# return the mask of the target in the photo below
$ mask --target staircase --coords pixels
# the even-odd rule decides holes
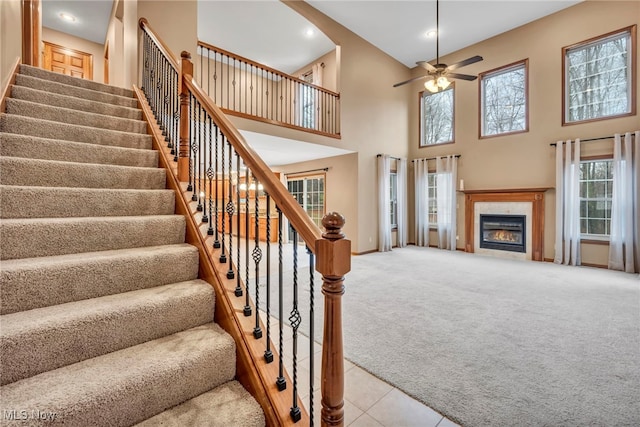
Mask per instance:
[[[21,65],[6,103],[6,114],[0,114],[0,380],[0,425],[131,426],[264,426],[264,413],[256,402],[235,379],[236,353],[232,338],[214,323],[215,294],[210,284],[198,279],[198,250],[185,243],[185,218],[174,214],[175,193],[165,189],[165,170],[158,168],[158,153],[151,149],[152,139],[131,91]]]

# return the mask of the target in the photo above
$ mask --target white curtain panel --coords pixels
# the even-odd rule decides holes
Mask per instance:
[[[580,189],[579,185],[580,171],[580,155],[581,149],[580,138],[573,143],[568,139],[564,145],[564,160],[563,156],[563,142],[559,140],[556,146],[556,233],[554,262],[574,265],[580,265]]]
[[[428,161],[425,159],[415,159],[414,164],[415,218],[415,244],[418,246],[429,246],[429,217],[428,208],[429,204],[428,195]]]
[[[637,235],[638,227],[638,214],[638,169],[640,162],[640,154],[638,148],[634,150],[631,132],[626,132],[623,144],[621,134],[615,134],[614,139],[613,174],[613,184],[610,241],[608,267],[611,269],[625,271],[631,273],[637,272],[636,266],[640,267],[636,262],[637,258],[638,239]],[[635,137],[637,142],[640,132],[636,130]]]
[[[457,180],[457,158],[452,155],[450,156],[436,158],[437,199],[437,211],[438,247],[444,249],[456,251],[456,235],[457,231],[456,216],[456,188],[455,184]]]
[[[378,187],[378,250],[382,252],[391,250],[391,229],[390,206],[390,157],[387,155],[381,155],[377,158],[378,166],[378,174],[377,179]]]
[[[407,244],[407,171],[407,161],[405,157],[397,161],[397,238],[397,247],[405,247]]]

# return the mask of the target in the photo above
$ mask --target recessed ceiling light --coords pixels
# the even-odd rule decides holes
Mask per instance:
[[[431,38],[436,36],[437,35],[437,31],[435,30],[431,30],[425,33],[426,37],[427,37]]]
[[[312,37],[315,33],[315,31],[311,28],[310,28],[305,31],[305,35],[308,37]]]
[[[76,21],[76,17],[70,14],[62,12],[62,13],[59,14],[60,18],[64,21],[70,22],[74,22]]]

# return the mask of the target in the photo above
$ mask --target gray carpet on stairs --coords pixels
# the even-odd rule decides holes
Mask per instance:
[[[210,284],[198,279],[198,249],[185,243],[185,218],[175,214],[175,194],[166,188],[166,171],[158,168],[158,153],[151,150],[151,139],[132,91],[65,76],[22,65],[6,103],[6,113],[0,113],[0,336],[0,410],[3,426],[43,425],[90,426],[172,425],[253,427],[266,425],[262,408],[235,379],[235,342],[214,322],[215,294]],[[38,419],[36,414],[49,415],[49,419]]]

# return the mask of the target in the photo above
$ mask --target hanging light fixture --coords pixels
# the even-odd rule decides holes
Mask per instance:
[[[427,81],[424,85],[426,89],[433,93],[446,89],[451,83],[444,75],[438,75],[443,71],[438,70],[436,75],[431,79]],[[440,34],[439,23],[439,2],[440,1],[436,0],[436,61],[439,65],[439,38]]]

